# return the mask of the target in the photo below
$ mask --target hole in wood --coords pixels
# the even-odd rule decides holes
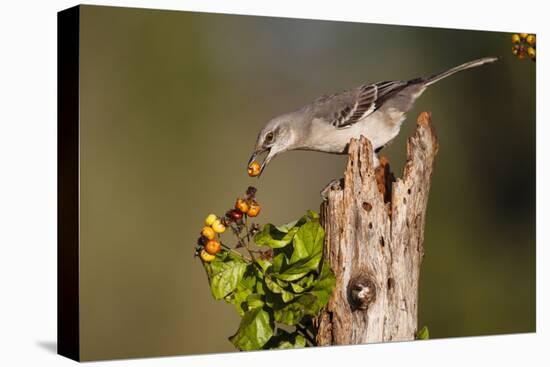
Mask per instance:
[[[410,188],[407,190],[407,194],[410,195],[411,193],[411,189]]]
[[[381,237],[380,238],[380,244],[383,248],[385,245],[385,241],[383,236]]]
[[[404,196],[403,200],[403,204],[406,204],[407,202],[406,198]]]
[[[393,289],[395,285],[395,280],[391,277],[387,279],[387,286],[388,290],[389,290]]]
[[[373,228],[372,222],[370,222],[368,226],[370,230],[371,229]]]
[[[370,212],[372,210],[372,206],[371,204],[367,202],[363,202],[362,206],[365,211]]]
[[[370,275],[366,274],[361,274],[350,281],[348,285],[348,301],[351,307],[352,311],[359,310],[363,311],[368,309],[369,305],[375,301],[377,292],[375,283],[373,279]]]

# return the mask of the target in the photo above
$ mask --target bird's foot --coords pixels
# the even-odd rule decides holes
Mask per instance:
[[[334,190],[338,190],[342,188],[343,188],[343,178],[339,179],[334,179],[329,182],[321,191],[320,193],[323,200],[324,201],[328,201],[328,196],[330,191]]]

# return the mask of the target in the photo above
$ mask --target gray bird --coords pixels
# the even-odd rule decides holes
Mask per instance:
[[[283,114],[270,120],[259,133],[252,156],[249,161],[248,166],[262,153],[268,153],[261,165],[259,175],[274,157],[284,152],[292,150],[308,150],[339,154],[346,154],[350,138],[358,138],[362,135],[369,139],[373,147],[373,162],[378,166],[377,153],[397,136],[406,114],[428,86],[457,72],[497,61],[496,57],[486,57],[463,64],[429,77],[418,78],[407,81],[385,81],[362,85],[356,88],[330,95],[321,96],[311,103],[295,111]]]

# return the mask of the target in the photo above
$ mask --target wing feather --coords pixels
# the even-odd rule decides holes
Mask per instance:
[[[370,115],[380,107],[390,95],[399,90],[403,89],[409,83],[401,81],[385,81],[372,84],[363,85],[357,88],[340,93],[321,97],[314,102],[315,108],[315,117],[320,118],[334,126],[341,129],[350,127],[354,124]]]

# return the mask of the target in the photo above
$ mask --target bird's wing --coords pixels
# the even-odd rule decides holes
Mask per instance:
[[[320,97],[314,103],[315,116],[338,128],[347,128],[366,117],[378,109],[389,96],[407,86],[409,82],[399,81],[386,81],[363,85],[357,88],[349,90],[336,94]]]

